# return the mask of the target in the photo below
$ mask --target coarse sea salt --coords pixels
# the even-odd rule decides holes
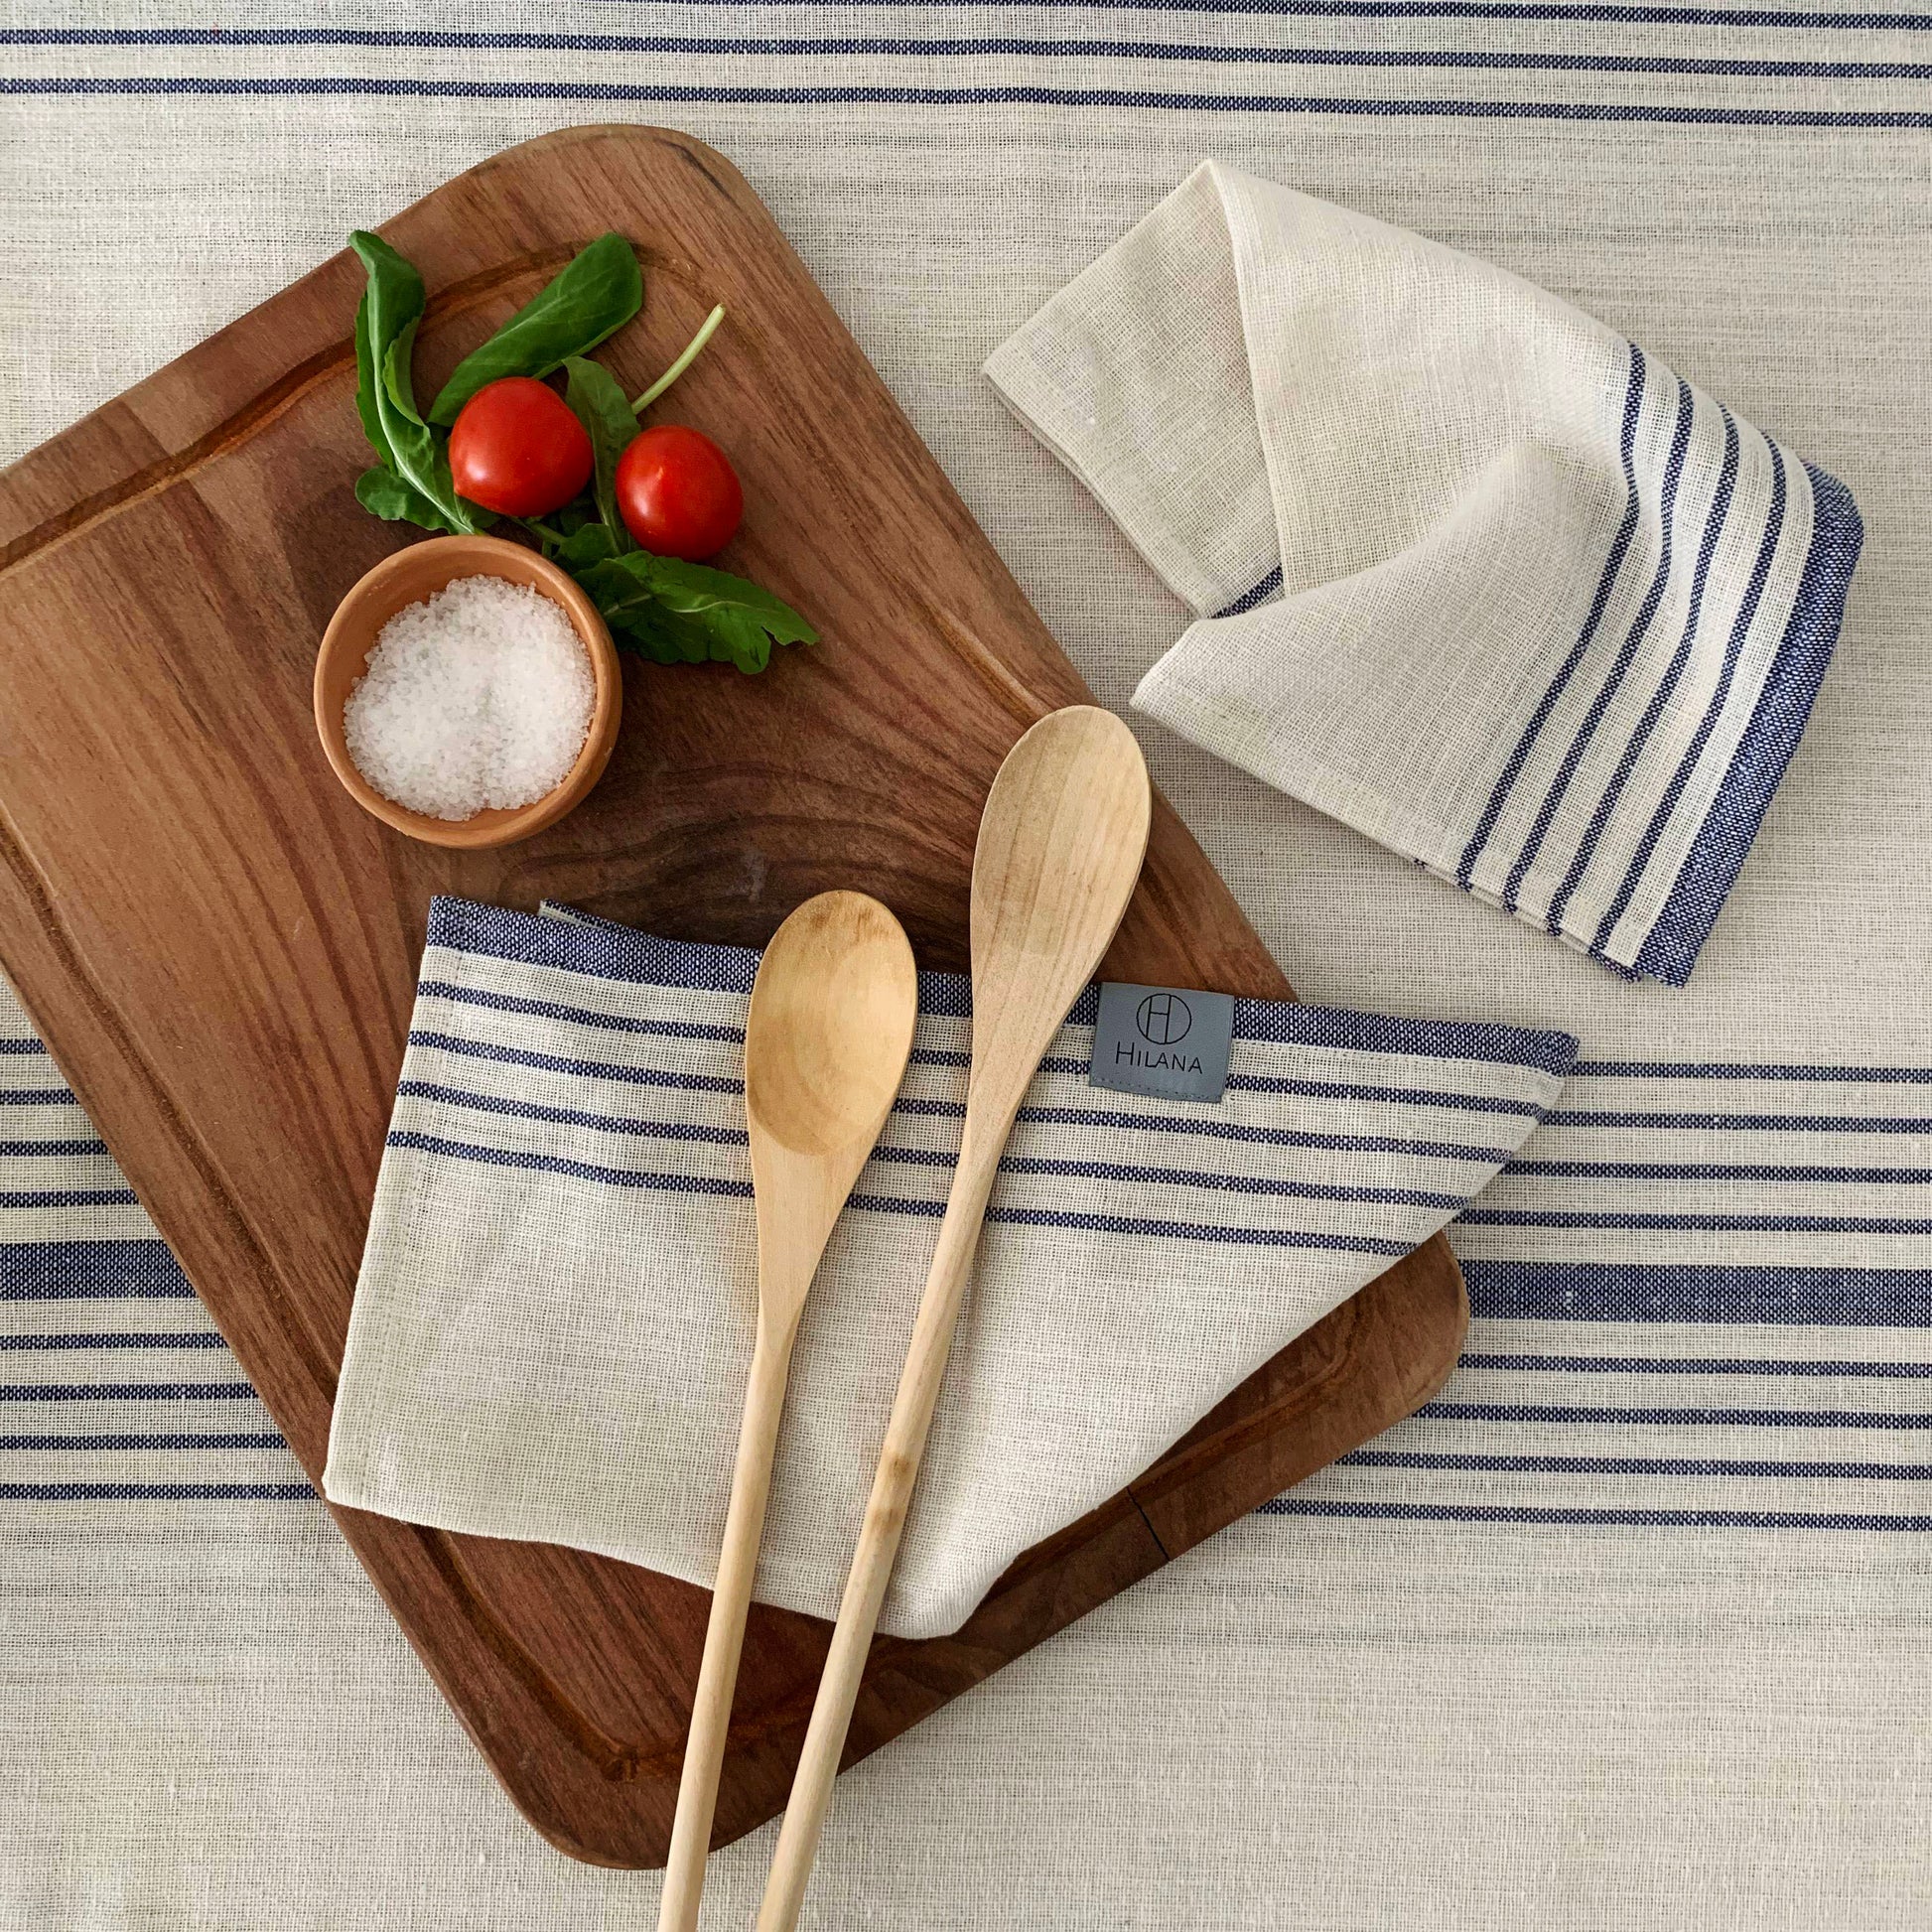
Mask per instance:
[[[381,795],[418,813],[461,821],[483,809],[520,807],[542,798],[562,782],[584,748],[596,685],[587,651],[562,608],[536,590],[484,575],[458,578],[438,593],[397,613],[379,631],[364,671],[347,696],[344,722],[347,751],[359,772]]]

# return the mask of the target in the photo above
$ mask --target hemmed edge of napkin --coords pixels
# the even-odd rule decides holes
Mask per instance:
[[[1591,944],[1585,949],[1625,978],[1653,980],[1674,987],[1684,987],[1743,865],[1800,740],[1838,644],[1851,584],[1863,544],[1863,522],[1850,490],[1839,479],[1807,463],[1814,503],[1814,528],[1790,616],[1762,689],[1718,790],[1659,913],[1632,963],[1617,962]]]

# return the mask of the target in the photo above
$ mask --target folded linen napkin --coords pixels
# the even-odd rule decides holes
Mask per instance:
[[[755,1237],[742,1100],[743,1030],[757,954],[660,940],[608,922],[538,917],[442,897],[436,901],[347,1341],[324,1485],[332,1501],[452,1529],[582,1546],[707,1585],[714,1576],[755,1324]],[[1218,1105],[1089,1089],[1095,990],[1088,990],[1042,1065],[1004,1161],[883,1624],[906,1637],[955,1629],[1016,1555],[1116,1492],[1259,1363],[1457,1212],[1516,1149],[1553,1100],[1578,1047],[1566,1034],[1380,1018],[1273,1002],[1237,1001],[1228,1092]],[[928,973],[908,1078],[832,1241],[798,1336],[758,1589],[760,1599],[825,1616],[835,1612],[957,1151],[971,1033],[968,982]]]
[[[1168,585],[1200,615],[1135,693],[1136,706],[1201,746],[1630,976],[1683,984],[1734,879],[1805,723],[1832,649],[1863,533],[1850,493],[1602,325],[1507,272],[1411,232],[1208,162],[994,353],[985,370],[1019,416],[1081,477]]]

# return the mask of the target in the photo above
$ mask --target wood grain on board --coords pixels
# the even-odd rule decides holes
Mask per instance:
[[[569,130],[511,150],[406,209],[383,232],[421,268],[434,298],[417,355],[423,394],[586,241],[611,226],[633,238],[646,265],[646,313],[600,353],[633,389],[661,369],[715,301],[731,318],[677,390],[675,415],[713,433],[741,468],[751,511],[724,559],[808,612],[826,639],[750,681],[728,667],[627,667],[624,728],[610,774],[580,810],[527,845],[470,854],[411,843],[358,810],[331,774],[309,715],[315,645],[343,591],[412,533],[364,515],[348,486],[367,460],[351,400],[358,266],[342,254],[0,477],[0,955],[61,1064],[312,1477],[322,1471],[337,1371],[433,892],[528,907],[546,896],[676,936],[759,945],[800,899],[837,885],[873,892],[900,915],[923,965],[964,966],[969,871],[981,801],[1006,750],[1042,712],[1089,695],[753,192],[719,155],[681,133],[620,126]],[[637,1568],[553,1547],[459,1536],[339,1510],[340,1525],[450,1702],[531,1824],[573,1856],[620,1865],[662,1862],[706,1617],[707,1593]],[[954,1637],[875,1643],[847,1753],[862,1756],[1159,1565],[1415,1408],[1448,1374],[1467,1315],[1457,1269],[1440,1237],[1348,1302],[1235,1393],[1131,1489],[1020,1560]],[[1159,800],[1145,879],[1106,963],[1109,977],[1287,997],[1283,978],[1187,832]],[[741,1836],[782,1806],[828,1634],[816,1619],[754,1608],[714,1836]]]

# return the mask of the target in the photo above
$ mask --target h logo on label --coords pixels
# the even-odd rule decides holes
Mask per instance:
[[[1145,997],[1136,1008],[1136,1025],[1143,1037],[1154,1044],[1169,1045],[1184,1039],[1192,1028],[1192,1014],[1187,1002],[1177,994],[1160,990]]]

